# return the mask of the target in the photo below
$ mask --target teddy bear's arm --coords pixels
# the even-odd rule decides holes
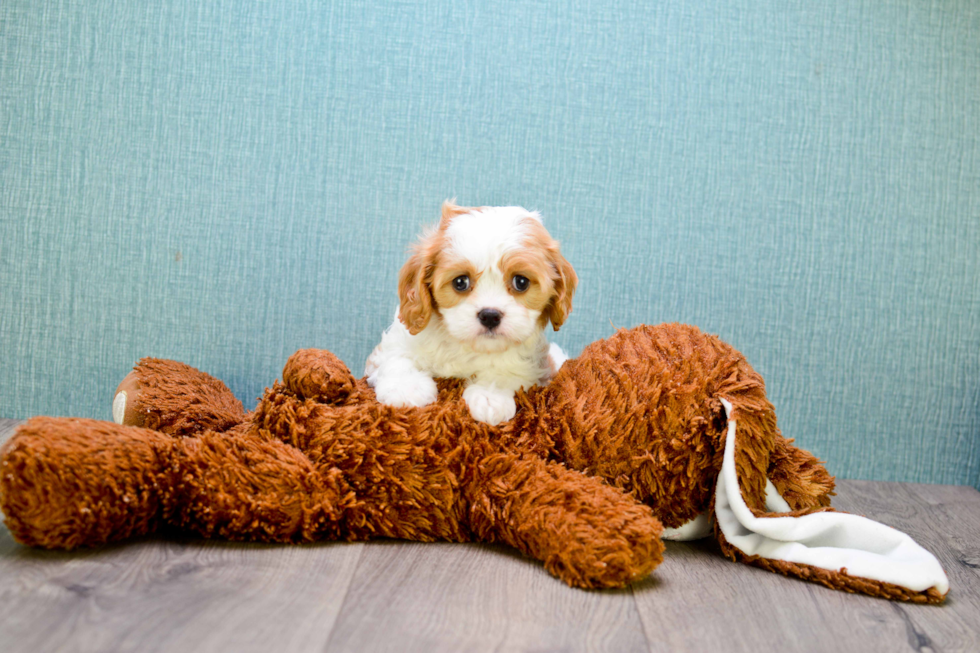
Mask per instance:
[[[161,525],[166,502],[172,498],[169,468],[165,461],[177,440],[163,433],[143,428],[117,425],[110,422],[87,419],[36,417],[22,425],[0,451],[0,503],[7,526],[16,540],[24,544],[59,549],[71,549],[82,546],[94,546],[154,532]]]
[[[283,369],[283,382],[290,391],[300,397],[330,404],[339,404],[358,399],[363,390],[353,376],[348,368],[338,357],[328,350],[310,348],[296,351],[288,360]]]
[[[663,528],[648,507],[637,502],[625,493],[596,479],[539,458],[504,454],[489,456],[478,466],[468,489],[471,527],[483,539],[506,543],[543,562],[548,571],[573,586],[590,588],[623,586],[646,575],[662,561],[663,546],[660,537]]]
[[[175,438],[159,431],[96,420],[38,417],[21,426],[0,452],[0,504],[9,530],[20,543],[48,548],[70,549],[82,546],[95,546],[155,532],[163,524],[209,537],[286,542],[338,538],[343,493],[333,478],[321,476],[306,456],[289,445],[254,435],[245,424],[223,433],[207,430],[194,437]]]

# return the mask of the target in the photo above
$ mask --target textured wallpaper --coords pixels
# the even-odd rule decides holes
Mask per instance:
[[[737,346],[764,376],[784,433],[817,454],[841,477],[980,485],[980,5],[973,1],[858,0],[844,3],[763,0],[688,2],[428,2],[169,0],[76,2],[3,0],[0,20],[0,416],[75,415],[109,418],[112,390],[137,358],[148,355],[180,359],[223,378],[248,406],[279,374],[286,357],[298,347],[329,347],[360,375],[364,360],[393,314],[397,271],[412,238],[449,196],[464,204],[518,204],[540,210],[582,279],[573,314],[555,339],[572,353],[621,326],[677,320],[696,324]]]

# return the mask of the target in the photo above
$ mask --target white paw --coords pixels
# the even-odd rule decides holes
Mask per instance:
[[[567,355],[556,343],[550,343],[549,348],[549,363],[556,374],[557,372],[568,359]]]
[[[516,413],[516,404],[514,400],[514,393],[492,387],[477,385],[470,385],[464,390],[463,398],[467,405],[473,418],[478,421],[492,425],[496,425],[511,419]]]
[[[430,377],[420,374],[416,374],[409,376],[381,377],[376,379],[374,386],[377,399],[382,404],[395,407],[420,407],[435,402],[438,396],[438,391],[435,381]]]

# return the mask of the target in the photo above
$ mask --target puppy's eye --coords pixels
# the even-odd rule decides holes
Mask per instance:
[[[452,280],[454,281],[452,283],[454,289],[458,292],[464,292],[469,289],[470,285],[470,278],[466,275],[461,275]]]
[[[515,291],[519,293],[522,293],[529,289],[530,281],[527,277],[520,275],[515,275],[512,279],[511,284]]]

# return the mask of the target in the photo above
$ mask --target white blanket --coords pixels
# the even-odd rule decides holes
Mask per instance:
[[[745,554],[811,566],[832,571],[847,570],[847,575],[885,582],[919,592],[934,587],[942,595],[949,590],[948,580],[938,560],[904,533],[861,516],[836,512],[820,512],[798,517],[756,517],[745,503],[739,488],[735,463],[736,420],[731,419],[732,404],[722,399],[728,420],[722,469],[717,482],[714,517],[728,542]],[[694,539],[710,533],[711,521],[708,515],[702,515],[677,529],[667,529],[664,534],[665,539]],[[790,507],[767,479],[766,507],[771,513],[788,512]]]

